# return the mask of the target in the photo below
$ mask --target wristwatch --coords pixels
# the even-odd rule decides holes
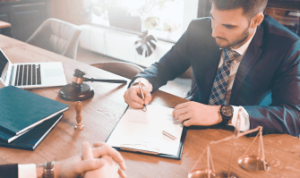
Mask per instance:
[[[233,107],[230,105],[222,105],[220,109],[220,113],[222,117],[222,121],[221,124],[226,125],[230,123],[233,116],[233,111],[234,113]]]
[[[52,162],[45,162],[44,165],[44,173],[43,177],[46,178],[54,178],[54,167],[55,161],[50,161]]]

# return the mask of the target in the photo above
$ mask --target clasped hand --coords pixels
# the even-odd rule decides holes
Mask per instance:
[[[55,163],[54,168],[54,178],[60,178],[84,176],[84,178],[107,177],[116,177],[118,171],[119,177],[125,178],[126,176],[123,170],[126,170],[124,160],[120,153],[108,145],[104,143],[98,142],[92,145],[97,148],[92,149],[88,142],[83,142],[83,148],[82,155],[78,155],[65,160],[59,161]],[[119,164],[120,168],[122,168],[117,171],[111,171],[113,166],[113,160]]]

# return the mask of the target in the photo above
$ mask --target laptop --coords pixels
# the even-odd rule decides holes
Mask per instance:
[[[62,64],[61,62],[50,62],[28,63],[14,63],[13,65],[1,49],[0,50],[0,83],[2,82],[4,86],[14,86],[20,88],[38,88],[51,87],[62,86],[67,84]]]

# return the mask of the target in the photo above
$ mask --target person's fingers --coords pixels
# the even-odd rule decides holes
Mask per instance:
[[[139,108],[143,108],[143,103],[138,103],[133,100],[130,96],[128,89],[124,94],[124,96],[123,96],[126,103],[132,108],[138,109]]]
[[[79,164],[77,164],[76,169],[78,171],[77,173],[79,174],[84,172],[91,171],[99,169],[105,165],[106,161],[102,159],[96,159],[92,158],[94,159],[90,159],[84,160],[79,162]]]
[[[130,87],[133,89],[130,89],[129,94],[130,99],[134,102],[138,103],[142,105],[144,104],[144,100],[142,98],[140,89],[137,87]]]
[[[185,102],[187,103],[183,103],[176,105],[172,113],[173,118],[174,118],[178,119],[175,117],[178,115],[176,115],[179,111],[180,110],[184,108],[187,108],[188,107],[188,103],[190,102]]]
[[[185,114],[189,112],[189,108],[187,107],[183,107],[185,108],[179,108],[181,109],[175,108],[173,111],[173,118],[177,119],[178,121],[178,117],[181,115]]]
[[[108,145],[104,144],[103,146],[96,148],[93,150],[93,155],[94,157],[98,157],[106,155],[111,156],[114,161],[118,163],[121,168],[121,169],[125,170],[126,169],[125,162],[123,158],[119,152],[113,148]],[[101,144],[95,143],[94,146],[100,145]]]
[[[191,115],[190,112],[185,113],[181,114],[177,117],[177,120],[181,122],[183,124],[186,120],[191,119]]]
[[[152,96],[150,92],[149,91],[145,91],[145,105],[147,105],[151,102],[152,98]]]
[[[96,147],[100,147],[108,144],[104,143],[105,142],[97,142],[92,144],[94,145],[92,146]]]
[[[126,176],[125,172],[120,169],[118,169],[118,173],[121,178],[126,178]]]
[[[188,106],[190,103],[191,102],[186,102],[184,103],[183,103],[176,105],[175,109],[176,107],[176,109],[180,109],[188,107]]]
[[[93,154],[92,149],[89,143],[87,142],[83,142],[82,147],[83,152],[82,155],[83,160],[89,159],[93,158]]]
[[[143,108],[143,104],[138,103],[134,102],[133,102],[129,104],[130,107],[134,109],[139,109]]]
[[[191,119],[187,119],[189,120],[185,120],[183,123],[184,126],[188,127],[192,125],[193,125],[193,120]]]

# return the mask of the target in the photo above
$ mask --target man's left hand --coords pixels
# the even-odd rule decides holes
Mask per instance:
[[[190,101],[190,102],[183,103],[176,106],[173,111],[173,118],[174,118],[181,122],[184,126],[188,126],[187,127],[192,125],[205,126],[215,125],[216,124],[221,123],[222,119],[222,118],[220,114],[220,105],[214,106],[216,105],[206,105],[199,103]]]

